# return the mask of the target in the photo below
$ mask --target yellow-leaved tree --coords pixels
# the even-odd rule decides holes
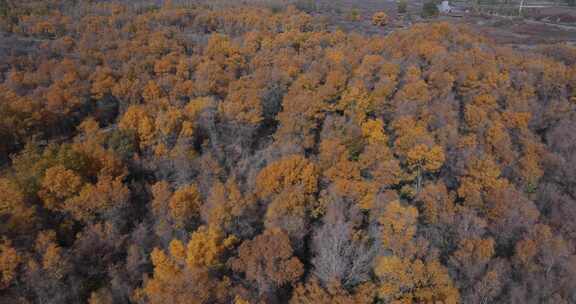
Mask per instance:
[[[10,285],[16,277],[17,273],[17,269],[22,260],[21,256],[20,256],[15,248],[13,248],[11,242],[7,239],[3,238],[0,242],[0,291],[10,286]]]
[[[225,236],[219,229],[203,226],[190,235],[190,240],[187,245],[176,239],[170,242],[168,252],[157,248],[152,251],[151,256],[154,271],[151,278],[145,277],[144,287],[136,292],[135,297],[150,303],[164,303],[189,304],[215,302],[225,302],[229,301],[228,289],[230,284],[229,279],[225,277],[220,278],[212,273],[223,265],[222,260],[225,253],[236,241],[235,236]]]
[[[452,281],[446,268],[435,258],[425,260],[418,258],[416,254],[424,249],[415,238],[417,227],[418,210],[410,206],[403,206],[398,200],[388,203],[380,220],[382,232],[382,246],[387,253],[377,258],[374,271],[380,281],[378,289],[378,297],[385,301],[393,303],[434,303],[438,302],[450,304],[459,303],[459,293]]]

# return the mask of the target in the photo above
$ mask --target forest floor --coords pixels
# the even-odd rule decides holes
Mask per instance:
[[[565,43],[576,44],[576,9],[558,8],[547,8],[532,12],[529,12],[526,18],[496,16],[492,15],[478,15],[462,13],[457,16],[441,16],[437,19],[450,22],[466,24],[500,45],[508,45],[521,48],[528,48],[538,45]],[[329,17],[335,26],[346,31],[353,31],[371,35],[385,34],[398,29],[407,27],[414,23],[423,21],[419,16],[421,8],[421,1],[409,1],[408,14],[403,16],[396,13],[396,0],[337,0],[324,6],[320,13]],[[392,19],[391,25],[384,27],[376,27],[371,24],[371,16],[378,11],[385,11]],[[351,13],[355,11],[358,15],[357,20],[351,20]]]

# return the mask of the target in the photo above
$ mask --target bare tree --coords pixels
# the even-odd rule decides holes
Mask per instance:
[[[313,236],[312,247],[314,255],[312,262],[314,269],[314,274],[320,279],[323,284],[327,284],[336,281],[347,287],[353,286],[369,279],[369,274],[372,267],[372,263],[377,251],[377,246],[366,236],[361,236],[355,235],[354,222],[354,213],[358,214],[358,210],[342,199],[340,198],[332,198],[327,210],[327,214],[324,217],[324,223]]]

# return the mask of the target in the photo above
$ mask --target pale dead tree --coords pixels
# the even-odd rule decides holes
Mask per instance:
[[[369,279],[370,270],[372,269],[373,260],[377,252],[377,247],[371,239],[366,235],[358,235],[354,229],[355,217],[360,215],[358,211],[348,203],[340,198],[333,198],[328,206],[323,225],[317,231],[313,237],[312,244],[314,273],[324,285],[335,283],[339,283],[346,287],[350,287],[360,283]]]

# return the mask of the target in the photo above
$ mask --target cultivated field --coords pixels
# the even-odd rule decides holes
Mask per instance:
[[[552,7],[548,8],[533,8],[524,10],[524,17],[499,16],[485,13],[481,14],[466,12],[464,8],[460,8],[461,12],[454,14],[441,16],[437,19],[458,23],[468,24],[475,29],[499,43],[521,47],[528,47],[536,45],[566,42],[571,44],[576,43],[576,9],[563,7]],[[404,15],[398,15],[396,11],[396,1],[388,0],[340,0],[338,1],[318,1],[319,13],[329,16],[336,25],[347,31],[354,31],[371,34],[382,34],[400,28],[407,27],[416,22],[427,22],[419,17],[423,1],[408,1],[408,13]],[[371,26],[371,16],[377,11],[384,11],[394,19],[390,26],[382,28]],[[349,17],[353,14],[358,14],[358,20],[353,20]]]

